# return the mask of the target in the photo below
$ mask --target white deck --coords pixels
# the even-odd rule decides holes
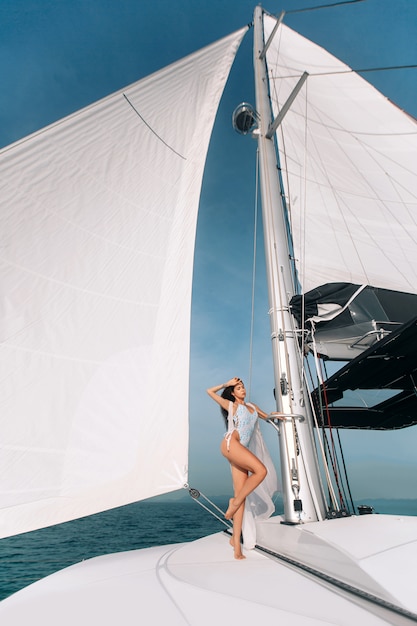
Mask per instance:
[[[280,523],[280,518],[275,517],[258,524],[257,542],[275,551],[290,557],[385,600],[401,606],[412,612],[417,613],[417,596],[415,590],[415,578],[417,558],[417,517],[382,515],[363,515],[295,526],[287,526]]]
[[[256,551],[246,552],[247,560],[235,561],[227,534],[219,533],[194,542],[122,553],[94,558],[68,568],[32,585],[0,603],[0,623],[4,626],[21,626],[26,623],[42,626],[111,625],[118,623],[125,625],[142,623],[174,626],[189,624],[201,626],[227,623],[252,624],[257,621],[267,624],[282,624],[286,626],[308,626],[327,624],[341,625],[364,624],[371,626],[383,624],[408,624],[410,620],[387,613],[377,607],[368,606],[360,600],[352,598],[326,584]],[[273,525],[280,534],[280,544],[289,530],[294,537],[299,536],[298,552],[312,555],[314,546],[322,546],[319,529],[313,532],[295,527],[286,527],[271,521],[264,525],[263,532],[272,536]],[[370,567],[378,567],[378,557],[373,558],[365,546],[354,540],[352,535],[351,541]],[[334,520],[329,523],[329,533],[334,533],[339,520]],[[331,553],[323,551],[326,561]],[[340,520],[353,525],[356,521]]]

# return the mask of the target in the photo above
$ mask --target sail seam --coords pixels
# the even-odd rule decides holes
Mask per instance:
[[[186,158],[178,152],[162,139],[156,132],[148,123],[138,111],[126,95],[127,94],[123,93],[123,96],[133,110],[153,134],[168,148],[175,154],[184,160],[188,160]]]

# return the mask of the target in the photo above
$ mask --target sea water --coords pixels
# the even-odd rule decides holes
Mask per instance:
[[[20,589],[56,571],[83,560],[100,555],[160,545],[189,541],[224,530],[226,526],[199,505],[198,501],[188,498],[172,502],[162,498],[156,498],[36,531],[0,540],[0,600]],[[216,504],[223,512],[227,507],[227,498],[216,499]],[[201,498],[203,504],[213,510],[216,515],[222,517],[221,513]]]
[[[176,501],[168,501],[162,498],[156,498],[116,509],[63,524],[13,537],[0,540],[0,600],[43,577],[77,562],[99,555],[167,544],[189,541],[224,530],[225,525],[201,506],[199,502],[208,506],[218,517],[223,516],[203,499],[196,501],[189,498]],[[417,515],[417,500],[370,500],[362,502],[373,507],[376,513],[404,515]],[[215,498],[215,503],[223,512],[227,507],[227,497]],[[282,513],[282,502],[277,501],[276,506],[277,513]]]

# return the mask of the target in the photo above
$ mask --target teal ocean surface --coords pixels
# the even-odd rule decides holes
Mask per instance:
[[[225,530],[225,525],[204,509],[195,501],[189,498],[171,501],[161,498],[141,502],[71,522],[6,539],[0,540],[0,600],[43,577],[77,562],[96,556],[110,553],[193,540],[203,536]],[[356,504],[368,504],[374,508],[375,513],[401,515],[417,515],[417,500],[367,500]],[[216,504],[222,510],[226,509],[227,497],[214,499]],[[277,501],[277,513],[282,512],[282,503]]]

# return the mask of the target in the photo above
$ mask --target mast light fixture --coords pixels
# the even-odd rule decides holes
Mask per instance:
[[[258,126],[259,115],[253,107],[253,106],[248,103],[240,103],[236,108],[233,113],[232,117],[232,121],[233,127],[239,134],[245,135],[254,131]]]

